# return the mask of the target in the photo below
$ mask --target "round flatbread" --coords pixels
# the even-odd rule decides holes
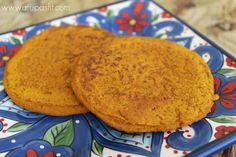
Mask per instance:
[[[4,87],[10,98],[20,106],[24,107],[26,109],[41,113],[60,116],[87,112],[87,109],[77,101],[75,96],[71,87],[71,76],[70,78],[71,68],[75,59],[79,57],[83,53],[92,53],[101,47],[107,37],[112,36],[112,34],[103,30],[86,26],[63,26],[61,27],[53,27],[44,31],[38,35],[34,36],[25,42],[20,50],[11,60],[8,64],[4,76]]]
[[[72,86],[77,97],[88,109],[107,123],[111,125],[115,128],[130,132],[139,132],[148,131],[146,128],[141,127],[137,131],[135,127],[126,129],[118,126],[114,120],[112,123],[110,119],[118,119],[119,123],[130,124],[136,126],[149,126],[156,129],[150,129],[150,131],[165,131],[187,125],[197,121],[206,116],[209,112],[213,103],[214,96],[213,79],[209,68],[199,55],[175,43],[167,41],[150,38],[140,37],[115,37],[96,53],[84,54],[76,61],[72,76]]]

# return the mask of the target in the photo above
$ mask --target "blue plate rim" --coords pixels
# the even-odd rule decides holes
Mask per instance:
[[[236,143],[236,131],[235,131],[223,137],[224,138],[217,139],[209,143],[198,148],[187,155],[185,156],[188,157],[192,157],[201,156],[203,157],[213,155],[220,151],[225,149]],[[213,41],[197,30],[192,26],[181,19],[176,15],[167,9],[157,2],[153,0],[149,0],[162,9],[170,14],[176,19],[188,27],[195,33],[203,39],[209,43],[213,46],[218,49],[224,54],[229,57],[234,59],[236,62],[236,57],[231,54],[217,44]],[[62,16],[47,20],[37,23],[18,28],[4,32],[0,33],[0,36],[6,34],[22,29],[41,24],[56,20],[67,17],[72,16],[76,14],[80,14],[86,12],[99,8],[117,4],[124,2],[125,1],[119,0],[118,1],[95,7],[76,12],[63,16]],[[132,1],[130,0],[125,0],[128,1]]]

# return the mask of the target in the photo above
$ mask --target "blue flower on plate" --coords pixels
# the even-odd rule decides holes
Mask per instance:
[[[24,145],[26,146],[21,147],[10,152],[5,156],[8,157],[45,157],[52,157],[56,156],[65,157],[72,157],[73,155],[73,151],[70,147],[66,146],[51,146],[51,144],[46,141],[42,140],[32,140],[34,141],[29,141],[29,142]]]
[[[215,117],[224,114],[231,115],[235,115],[236,113],[236,77],[232,77],[228,78],[223,75],[219,74],[214,74],[214,82],[215,94],[217,94],[219,95],[219,99],[214,102],[211,113],[207,116],[210,117]]]

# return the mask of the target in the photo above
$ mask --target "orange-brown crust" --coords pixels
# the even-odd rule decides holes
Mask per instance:
[[[72,72],[72,86],[74,91],[78,98],[88,109],[114,128],[129,132],[161,131],[165,131],[191,124],[206,116],[210,111],[213,101],[214,92],[213,85],[213,79],[209,67],[198,55],[183,47],[171,42],[148,38],[140,37],[116,37],[103,48],[100,52],[88,55],[84,54],[79,58]]]
[[[183,123],[182,125],[178,125],[177,123],[174,125],[169,125],[167,128],[166,125],[157,125],[159,126],[153,125],[142,125],[129,123],[127,120],[121,119],[118,118],[110,115],[107,115],[100,111],[98,111],[90,105],[85,106],[98,117],[103,120],[112,127],[118,130],[123,131],[128,133],[132,133],[153,132],[161,132],[173,130],[184,126],[187,125],[189,125],[193,123],[192,121],[190,122]],[[76,95],[78,99],[79,100],[85,104],[89,104],[89,103],[86,98],[82,94],[78,94]],[[72,79],[72,84],[73,90],[77,93],[79,93],[79,90],[76,85],[73,84],[77,83],[73,81],[76,79]],[[202,115],[198,117],[197,117],[195,122],[205,117],[207,115]],[[71,76],[75,76],[77,75],[73,75]]]
[[[184,126],[192,124],[194,122],[185,123],[187,124],[177,125],[179,124],[174,125],[170,125],[167,127],[164,125],[157,125],[159,126],[151,125],[142,125],[129,123],[128,121],[121,120],[117,118],[103,114],[102,114],[97,111],[96,110],[96,115],[102,119],[106,119],[104,120],[112,127],[117,129],[118,130],[130,133],[134,133],[151,132],[163,132],[178,129],[176,128],[184,127]],[[203,118],[207,115],[204,115],[195,119],[199,119],[198,120]]]
[[[82,53],[91,53],[95,48],[99,47],[102,41],[107,37],[112,35],[111,33],[98,29],[85,26],[64,26],[60,27],[53,27],[46,30],[38,35],[34,36],[25,42],[21,49],[11,60],[8,64],[4,73],[4,87],[10,98],[18,105],[32,111],[52,115],[61,116],[73,114],[85,113],[89,111],[81,104],[77,101],[70,86],[70,69],[74,59]],[[97,46],[95,41],[99,42]],[[89,45],[91,45],[91,50],[89,46]]]
[[[72,106],[66,106],[54,105],[45,103],[43,104],[39,102],[33,102],[30,100],[25,100],[20,97],[19,97],[13,93],[9,92],[8,92],[8,96],[13,100],[14,100],[14,103],[22,107],[23,108],[33,112],[49,115],[54,116],[65,116],[70,115],[83,113],[87,113],[89,111],[83,106],[76,105]],[[4,80],[6,81],[3,81],[3,84],[6,91],[8,91],[8,85],[6,84],[8,83],[7,79]],[[4,78],[7,78],[5,75],[7,75],[7,72],[5,72],[4,75]]]

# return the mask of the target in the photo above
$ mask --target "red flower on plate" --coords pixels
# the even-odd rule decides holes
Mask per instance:
[[[107,7],[101,7],[97,9],[99,10],[97,11],[102,12],[106,12],[107,11]]]
[[[236,68],[236,62],[232,59],[228,57],[226,58],[226,62],[228,66]]]
[[[214,112],[216,105],[216,101],[220,101],[220,104],[224,107],[228,109],[232,109],[235,108],[235,104],[232,102],[236,100],[236,93],[231,93],[236,90],[236,82],[229,82],[224,85],[221,89],[222,90],[219,90],[220,84],[221,86],[221,82],[220,78],[216,77],[214,79],[214,83],[215,93],[218,93],[219,97],[214,103],[213,108],[212,106],[212,111],[210,112]]]
[[[140,33],[144,27],[148,26],[150,24],[149,19],[150,21],[148,14],[145,9],[146,9],[144,3],[140,1],[137,1],[134,5],[132,10],[125,10],[121,12],[121,16],[118,17],[115,21],[118,25],[118,30],[126,31],[129,34],[133,33],[131,32],[136,32]]]
[[[16,46],[10,49],[5,45],[0,45],[0,67],[2,67],[9,61],[11,57],[13,57],[15,53],[19,50],[21,46]]]
[[[33,149],[28,149],[26,152],[26,157],[40,157],[36,154],[38,153]],[[47,152],[41,157],[54,157],[54,152],[50,151],[48,152]]]
[[[215,128],[217,132],[214,134],[215,138],[217,138],[217,139],[222,137],[232,132],[236,131],[236,127],[234,126],[219,126]]]
[[[13,35],[20,35],[18,36],[22,35],[26,33],[26,30],[25,29],[22,29],[12,32]]]
[[[172,15],[171,14],[167,12],[163,12],[161,15],[162,18],[172,18]]]
[[[21,147],[11,150],[7,155],[7,156],[12,157],[24,156],[25,157],[54,157],[59,156],[72,157],[74,152],[73,151],[69,146],[62,146],[64,145],[56,146],[52,146],[49,142],[42,140],[33,140],[29,141],[24,145]]]

